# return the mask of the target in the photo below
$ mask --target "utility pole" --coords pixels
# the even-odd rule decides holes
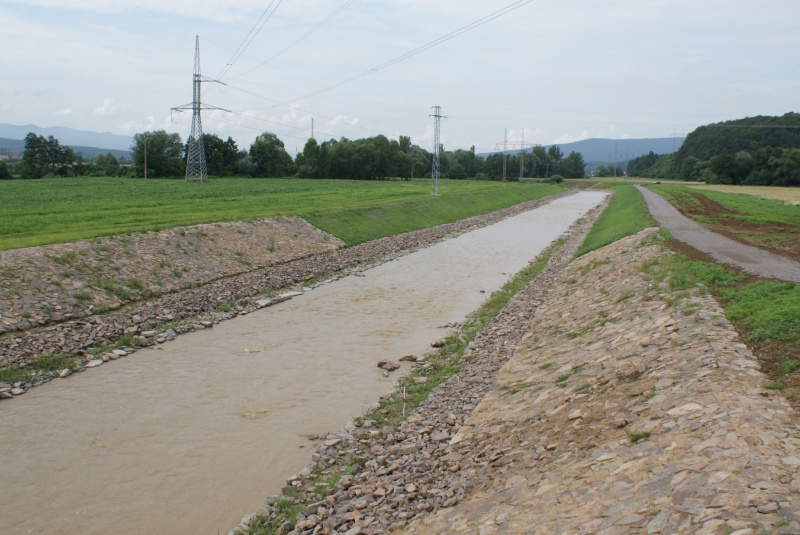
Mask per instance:
[[[613,171],[614,175],[613,175],[616,179],[617,159],[617,146],[615,143],[615,148],[613,153],[609,153],[609,156],[613,155],[614,159],[614,167]]]
[[[144,137],[144,182],[147,183],[147,135],[145,132]]]
[[[311,138],[314,138],[314,120],[312,117],[311,122]]]
[[[447,117],[441,116],[441,106],[433,106],[434,113],[430,116],[434,117],[434,148],[431,177],[431,195],[438,196],[439,194],[440,156],[440,120]]]
[[[503,152],[502,155],[502,181],[506,181],[507,177],[506,161],[507,139],[507,127],[504,132]]]
[[[524,163],[525,146],[524,141],[524,126],[522,130],[521,146],[521,150],[519,154],[520,156],[520,173],[519,178],[521,181],[523,177]]]
[[[207,181],[207,167],[204,149],[201,116],[201,109],[214,109],[228,111],[221,108],[207,106],[203,106],[201,102],[201,82],[208,82],[223,83],[216,80],[204,79],[200,73],[199,36],[196,36],[196,43],[193,78],[193,103],[173,108],[171,109],[179,112],[192,109],[192,123],[191,132],[187,141],[187,163],[185,181],[198,180],[202,182]]]

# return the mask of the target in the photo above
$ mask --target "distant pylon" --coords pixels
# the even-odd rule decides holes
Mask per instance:
[[[207,106],[203,106],[201,102],[201,82],[213,82],[222,83],[215,80],[204,80],[200,72],[199,36],[196,36],[196,43],[193,78],[193,100],[191,104],[176,107],[171,109],[179,112],[192,109],[192,121],[191,132],[187,141],[187,161],[185,181],[198,180],[202,182],[207,181],[207,164],[204,149],[201,116],[201,109],[216,109],[226,111],[221,108]]]
[[[431,177],[431,195],[439,196],[439,183],[440,167],[439,163],[440,155],[440,120],[447,117],[441,116],[441,106],[433,106],[434,112],[431,116],[434,117],[434,148]]]
[[[507,143],[507,127],[504,134],[503,150],[502,159],[502,181],[506,181],[507,177],[506,159]]]

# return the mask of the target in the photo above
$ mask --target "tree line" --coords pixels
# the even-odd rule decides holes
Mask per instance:
[[[677,153],[658,155],[651,152],[628,162],[627,169],[628,176],[699,181],[714,184],[727,184],[787,186],[800,186],[800,113],[787,113],[780,117],[762,116],[722,122],[700,127],[688,135]]]
[[[220,177],[285,177],[372,180],[390,178],[410,179],[431,177],[432,153],[412,143],[409,136],[401,136],[395,140],[382,135],[354,140],[343,138],[319,142],[312,137],[294,159],[286,151],[283,143],[274,133],[264,132],[255,139],[248,149],[240,149],[231,136],[224,140],[214,134],[204,134],[203,139],[208,175]],[[187,147],[178,134],[161,130],[135,134],[131,149],[133,165],[122,165],[113,154],[101,155],[88,162],[52,137],[46,139],[31,133],[26,136],[22,161],[15,169],[21,178],[40,178],[46,176],[120,176],[143,177],[146,161],[148,177],[182,177],[185,172]],[[455,179],[502,180],[504,159],[507,179],[514,180],[519,176],[521,165],[523,177],[548,178],[554,177],[579,178],[584,176],[585,163],[580,153],[571,152],[566,157],[557,145],[546,148],[536,144],[530,151],[511,155],[493,154],[483,157],[476,154],[474,146],[468,150],[440,151],[440,177]],[[0,179],[12,177],[6,168],[0,163]]]

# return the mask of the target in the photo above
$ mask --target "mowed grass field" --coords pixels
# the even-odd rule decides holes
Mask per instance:
[[[730,194],[742,194],[752,196],[763,199],[767,199],[800,206],[800,188],[780,187],[752,186],[716,185],[691,185],[692,189],[708,191],[713,191]]]
[[[55,179],[0,181],[0,250],[74,241],[102,236],[159,230],[178,226],[289,215],[297,215],[352,244],[387,235],[444,223],[492,211],[563,191],[562,186],[533,183],[508,183],[481,181],[440,181],[440,196],[430,196],[430,180],[398,181],[368,181],[228,178],[210,180],[204,183],[162,179],[147,181],[117,178],[63,178]]]
[[[800,223],[800,207],[782,202],[746,194],[738,186],[728,192],[718,191],[714,185],[714,189],[703,188],[702,194],[721,205],[728,210],[739,212],[739,215],[725,216],[745,222],[760,224],[787,225],[792,228]],[[689,188],[681,186],[675,186],[671,185],[648,186],[654,191],[663,195],[675,205],[680,206],[681,200],[680,195],[700,189],[696,186]],[[696,217],[700,222],[705,220],[701,217]],[[775,188],[756,188],[765,190]]]

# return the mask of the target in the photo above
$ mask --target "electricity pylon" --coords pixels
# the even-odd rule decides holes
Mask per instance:
[[[434,117],[434,149],[432,166],[431,195],[439,196],[439,182],[440,168],[439,164],[440,152],[440,120],[447,117],[441,116],[441,106],[433,106],[434,112],[431,116]]]
[[[223,83],[216,80],[204,79],[200,73],[199,36],[196,36],[196,44],[193,79],[193,99],[192,103],[172,108],[172,110],[180,112],[192,109],[192,121],[191,132],[187,141],[187,161],[185,181],[198,180],[202,182],[207,181],[207,167],[204,149],[201,116],[201,109],[229,111],[218,107],[204,106],[201,102],[201,82],[208,82]]]

